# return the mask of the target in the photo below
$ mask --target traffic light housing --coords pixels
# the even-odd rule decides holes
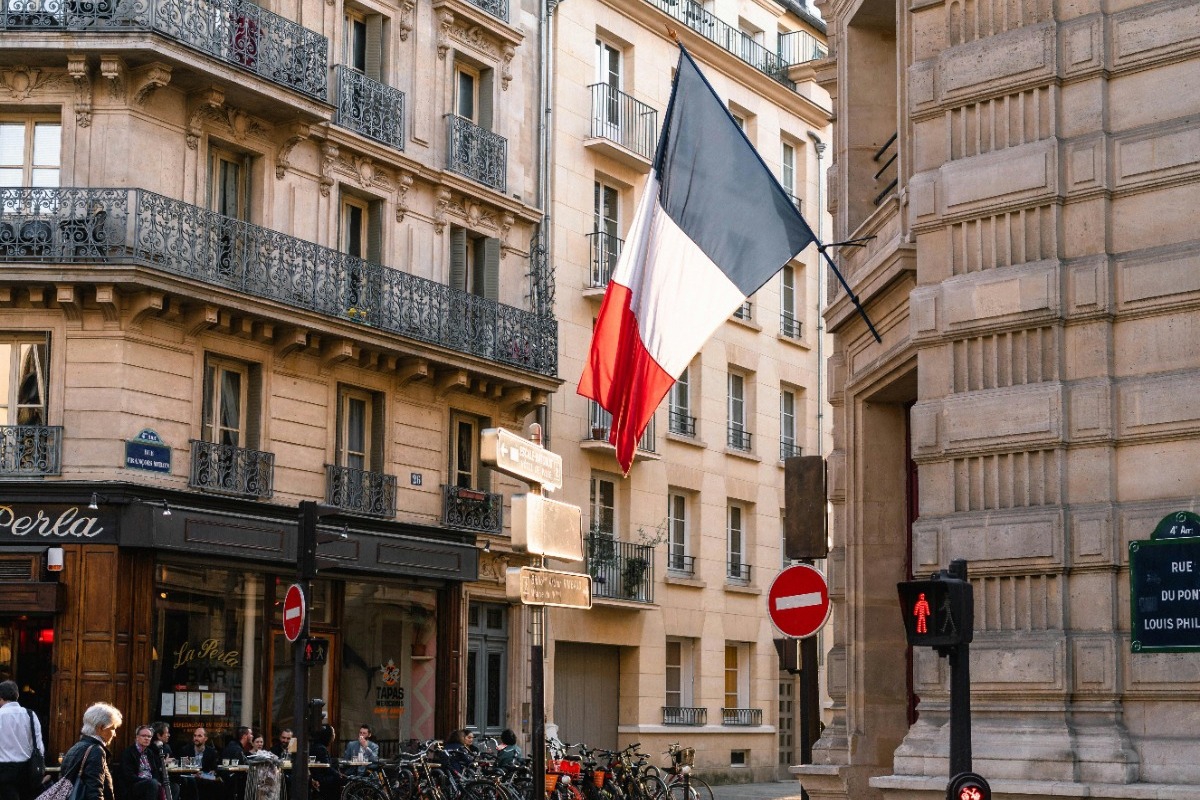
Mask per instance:
[[[992,796],[990,785],[982,776],[972,772],[964,772],[953,777],[947,787],[947,800],[991,800]]]
[[[971,643],[973,636],[973,591],[970,583],[943,571],[926,580],[901,581],[897,586],[908,645],[941,648]]]
[[[318,556],[317,546],[323,543],[346,540],[348,536],[344,530],[336,533],[320,532],[317,527],[320,520],[324,517],[341,513],[342,509],[335,506],[317,503],[313,501],[301,501],[299,506],[298,549],[298,574],[301,581],[314,580],[320,567],[332,563]]]

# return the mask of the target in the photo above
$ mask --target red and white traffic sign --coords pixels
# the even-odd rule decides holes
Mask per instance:
[[[306,610],[304,594],[299,584],[292,584],[287,591],[284,601],[282,614],[284,634],[290,642],[294,642],[298,639],[303,628]]]
[[[828,588],[824,574],[810,565],[799,564],[788,567],[779,573],[773,582],[768,594],[768,611],[771,621],[780,632],[789,637],[805,638],[813,635],[823,627],[831,612]]]

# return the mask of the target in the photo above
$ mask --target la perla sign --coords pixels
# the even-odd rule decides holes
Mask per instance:
[[[98,516],[83,516],[77,506],[72,506],[59,510],[36,509],[27,512],[9,505],[0,505],[0,537],[36,537],[46,539],[56,538],[61,539],[71,538],[85,540],[92,539],[104,533],[105,529]]]

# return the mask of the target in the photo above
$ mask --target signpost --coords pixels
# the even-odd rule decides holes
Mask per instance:
[[[768,595],[768,613],[773,624],[784,635],[796,638],[805,638],[815,635],[827,621],[831,610],[827,583],[823,574],[812,565],[798,564],[786,568],[777,575],[770,588]]]
[[[299,584],[292,584],[288,589],[285,595],[282,614],[284,633],[289,642],[296,642],[303,630],[306,611],[304,594]]]
[[[517,600],[526,605],[549,606],[586,609],[591,609],[591,575],[571,573],[527,567],[507,568],[506,575],[506,587],[508,599]]]
[[[512,495],[512,547],[517,552],[526,552],[560,560],[583,562],[582,516],[580,507],[552,500],[534,493]]]
[[[1130,541],[1129,546],[1131,620],[1131,651],[1137,653],[1160,652],[1200,652],[1200,518],[1190,512],[1182,511],[1165,516],[1156,527],[1150,540]]]

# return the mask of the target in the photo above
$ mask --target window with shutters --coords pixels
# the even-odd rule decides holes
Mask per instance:
[[[262,380],[261,365],[243,362],[209,354],[205,361],[201,429],[201,438],[204,442],[241,448],[257,448],[259,444],[259,432]]]
[[[385,19],[382,15],[361,12],[348,8],[345,15],[344,40],[344,62],[346,66],[376,81],[383,82],[383,36]]]
[[[0,117],[0,186],[15,187],[58,187],[60,180],[62,129],[58,119],[42,119],[25,117],[15,119]]]
[[[341,200],[341,224],[339,233],[341,250],[352,257],[346,268],[347,289],[346,298],[348,315],[356,319],[370,321],[379,304],[380,272],[361,263],[358,259],[378,265],[382,260],[382,201],[365,199],[343,192]]]
[[[459,61],[455,67],[455,86],[454,109],[457,116],[473,123],[478,126],[489,130],[493,129],[493,110],[494,70]]]
[[[480,432],[487,427],[486,421],[478,417],[454,411],[451,415],[450,470],[450,483],[460,488],[487,491],[490,480],[488,471],[482,464],[479,458],[480,449],[479,442]]]
[[[336,465],[371,472],[382,472],[383,456],[384,405],[383,394],[345,385],[339,385],[338,395],[336,447]]]
[[[449,287],[491,300],[499,301],[499,269],[501,250],[500,239],[487,237],[457,226],[450,226],[450,254]]]
[[[47,402],[48,334],[0,334],[0,425],[14,425],[45,426],[49,424]]]

